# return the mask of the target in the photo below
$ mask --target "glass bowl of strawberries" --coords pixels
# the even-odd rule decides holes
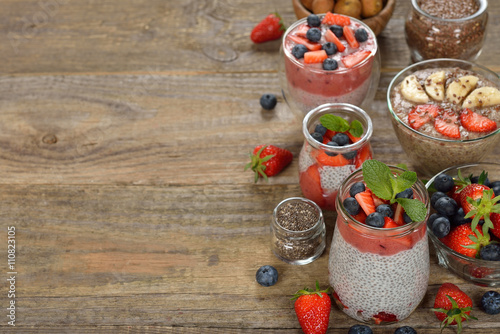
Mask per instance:
[[[438,173],[428,181],[426,185],[431,199],[431,215],[428,220],[429,236],[434,246],[439,264],[458,276],[481,286],[500,286],[500,164],[494,163],[471,163],[448,168]]]

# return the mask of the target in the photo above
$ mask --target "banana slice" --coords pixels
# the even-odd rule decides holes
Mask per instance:
[[[404,98],[412,102],[419,103],[427,103],[429,99],[423,88],[418,81],[417,77],[414,75],[410,75],[403,80],[401,84],[401,92]]]
[[[464,76],[459,78],[458,80],[454,81],[448,85],[446,92],[446,96],[449,101],[455,104],[460,105],[465,98],[476,86],[479,79],[475,76],[470,75]]]
[[[500,104],[500,92],[497,88],[491,87],[482,87],[476,89],[470,93],[465,100],[463,104],[463,108],[486,107],[495,105]]]
[[[433,99],[437,101],[443,101],[445,94],[445,71],[440,71],[432,74],[427,77],[424,84],[425,90],[429,96]]]

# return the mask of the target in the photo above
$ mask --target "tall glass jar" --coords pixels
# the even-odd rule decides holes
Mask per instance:
[[[313,201],[323,209],[330,210],[335,210],[335,200],[339,188],[343,180],[362,165],[365,160],[372,159],[373,154],[370,142],[373,131],[373,127],[371,119],[365,111],[356,106],[343,103],[332,103],[322,105],[310,111],[303,120],[303,133],[305,140],[299,156],[299,181],[303,196]],[[364,132],[359,138],[354,138],[348,132],[349,144],[342,146],[332,146],[327,144],[336,133],[332,130],[324,134],[322,143],[313,137],[322,116],[327,114],[336,115],[351,123],[356,120],[361,123]]]
[[[362,170],[358,170],[343,182],[337,198],[337,218],[329,258],[329,281],[335,292],[334,296],[337,304],[345,313],[360,322],[379,324],[400,321],[409,316],[422,300],[427,290],[429,275],[429,252],[426,223],[429,213],[429,196],[423,183],[418,180],[412,187],[415,198],[420,200],[425,204],[427,211],[425,221],[413,222],[394,228],[375,228],[357,221],[347,212],[343,205],[343,200],[349,196],[349,190],[354,183],[363,181]],[[390,166],[390,170],[396,175],[403,173],[403,169]]]
[[[454,2],[457,8],[461,7],[458,14],[451,11],[445,10],[448,6],[439,9],[435,4],[425,10],[426,0],[411,0],[411,8],[407,16],[405,24],[405,30],[406,40],[410,50],[411,57],[413,62],[418,62],[426,59],[441,58],[450,58],[468,60],[474,60],[480,55],[486,34],[486,29],[488,18],[487,8],[488,4],[487,0],[476,0],[472,2],[467,1],[472,12],[476,10],[473,14],[465,14],[468,8],[465,2]],[[462,12],[466,17],[460,17]],[[473,4],[476,8],[469,5]]]
[[[323,215],[321,209],[313,202],[307,199],[298,197],[293,197],[284,200],[277,205],[273,212],[273,216],[271,226],[271,248],[276,257],[285,262],[291,264],[302,265],[310,263],[319,257],[323,253],[326,246],[326,230]]]

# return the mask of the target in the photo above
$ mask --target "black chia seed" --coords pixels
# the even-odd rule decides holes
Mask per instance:
[[[475,0],[463,0],[459,1],[447,0],[420,0],[419,3],[420,8],[425,12],[432,16],[437,17],[444,19],[457,19],[469,17],[475,13],[479,10],[479,3]]]

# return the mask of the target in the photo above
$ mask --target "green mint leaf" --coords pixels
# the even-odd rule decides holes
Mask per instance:
[[[345,132],[349,130],[350,129],[350,125],[349,124],[346,120],[341,117],[334,115],[330,114],[326,114],[322,116],[321,115],[320,120],[321,124],[327,128],[327,129],[338,132]]]
[[[396,194],[405,190],[411,187],[417,180],[417,174],[414,172],[409,171],[405,171],[396,178],[395,177],[396,184],[394,188],[394,191]]]
[[[364,131],[361,122],[357,120],[353,120],[351,123],[351,125],[349,131],[354,137],[358,137],[357,138],[362,136]]]
[[[424,203],[423,203],[419,200],[415,199],[399,198],[395,200],[400,204],[401,204],[406,213],[412,220],[413,221],[418,222],[422,221],[426,218],[427,210]]]
[[[402,163],[398,164],[396,166],[402,169],[407,170],[408,170],[408,168],[406,164]]]
[[[363,177],[366,184],[369,189],[371,189],[374,194],[379,197],[386,200],[390,200],[394,197],[393,189],[391,181],[394,178],[388,166],[376,160],[366,160],[362,166]]]

